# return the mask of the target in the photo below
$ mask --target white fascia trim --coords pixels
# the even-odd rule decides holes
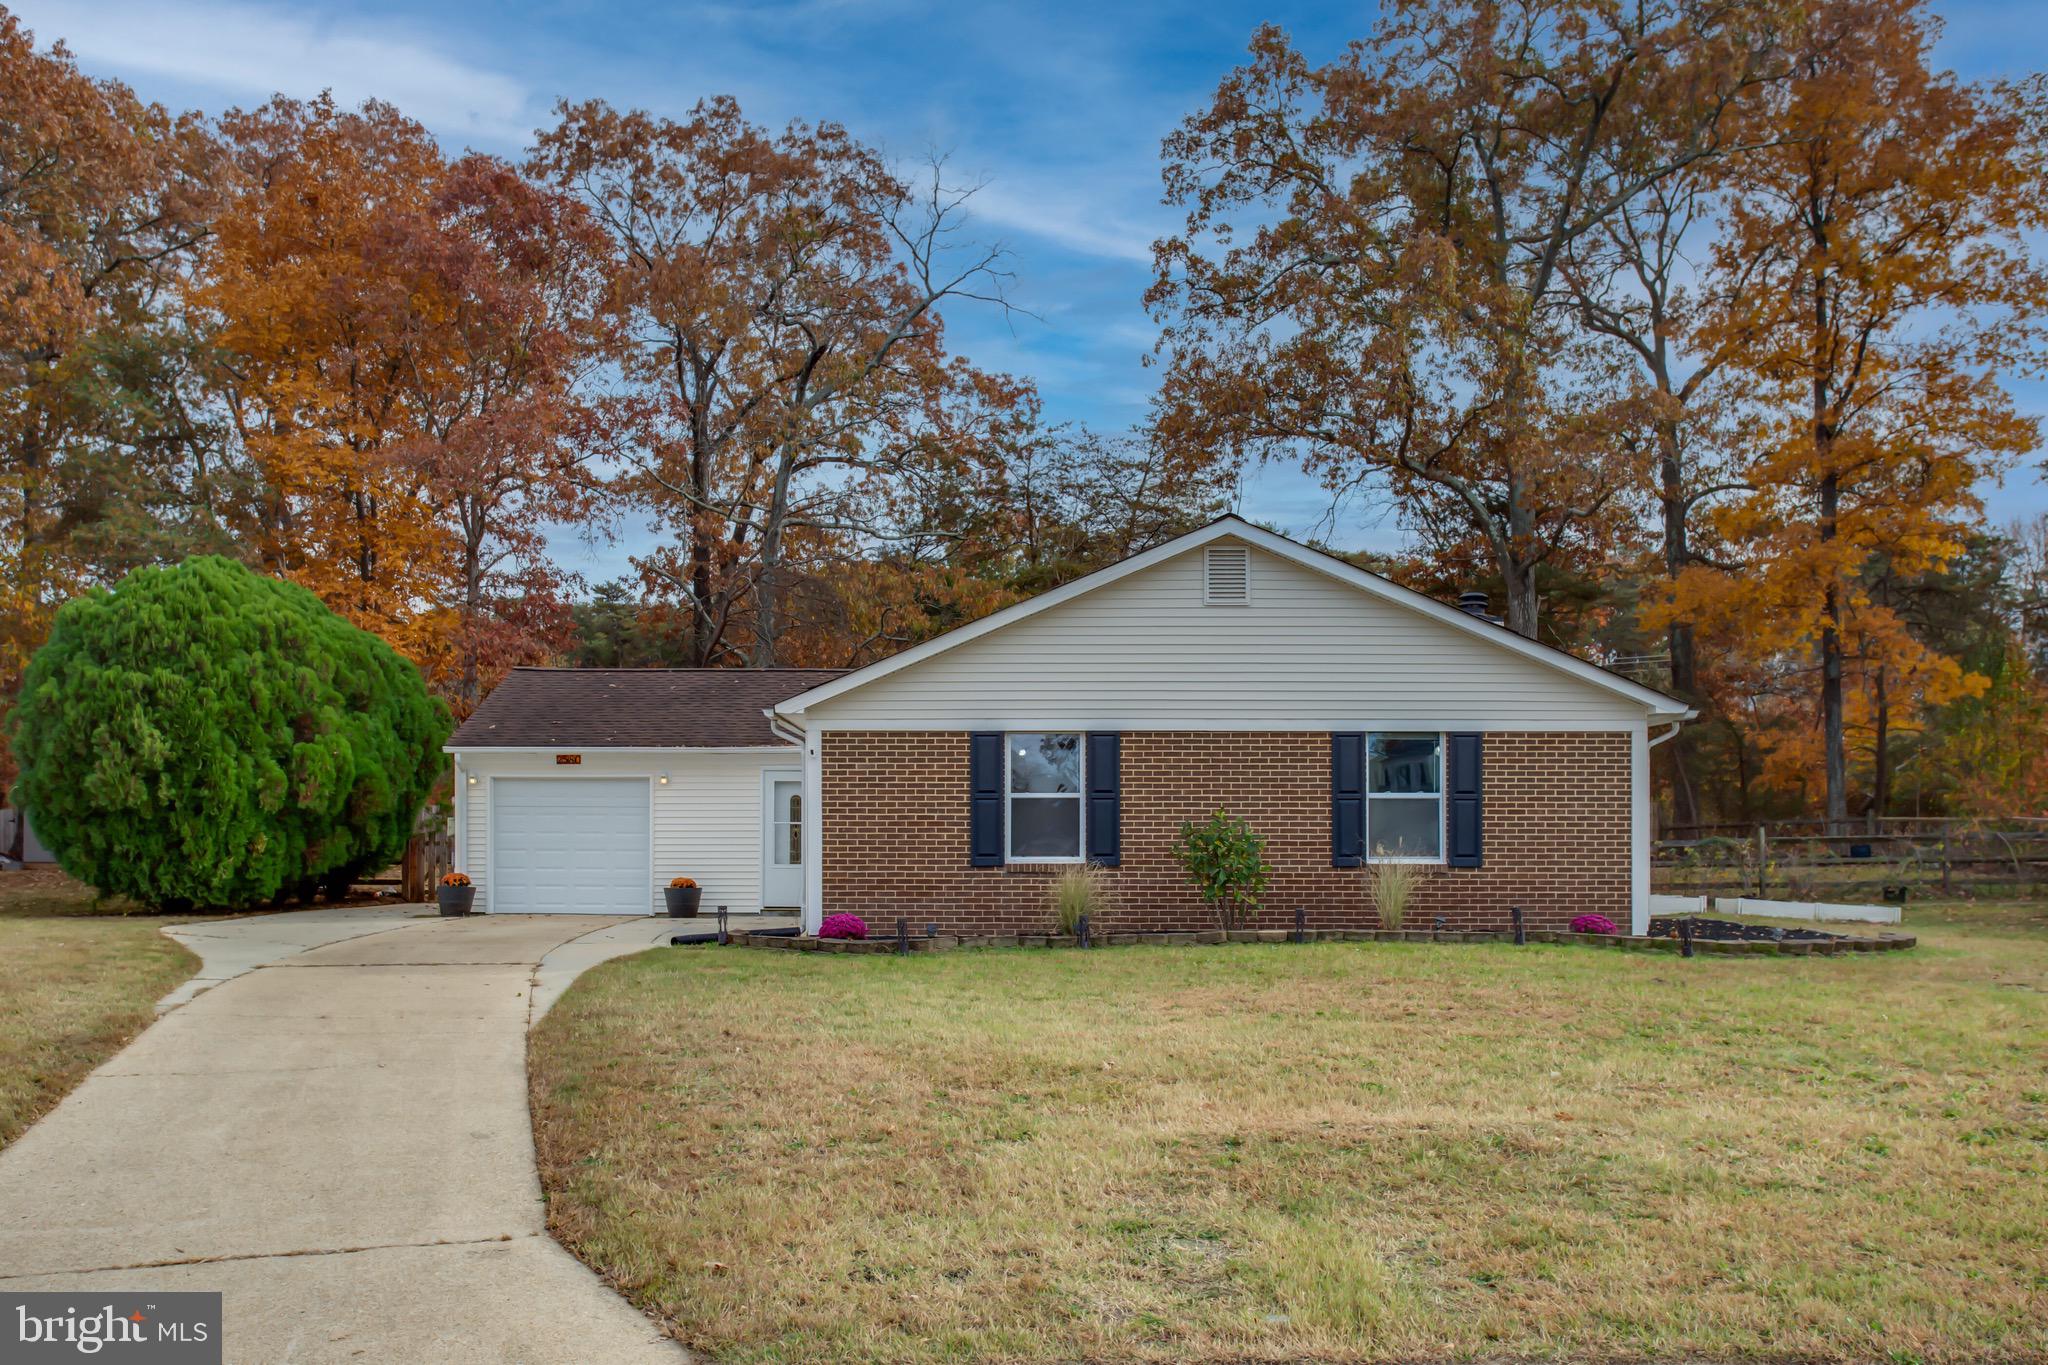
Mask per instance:
[[[808,733],[855,732],[958,732],[962,731],[1053,732],[1258,733],[1291,734],[1299,733],[1424,731],[1502,733],[1635,732],[1644,722],[1636,719],[1574,719],[1511,721],[1432,717],[1388,718],[1324,717],[1295,720],[1247,722],[1240,717],[1190,722],[1181,720],[1165,721],[1155,715],[1117,718],[978,717],[963,719],[836,723],[807,719]]]
[[[1218,539],[1235,539],[1393,604],[1411,609],[1450,627],[1622,697],[1661,718],[1682,718],[1689,711],[1682,702],[1466,613],[1233,516],[1228,517],[1125,560],[781,702],[774,709],[780,714],[797,714],[863,686]]]
[[[584,753],[669,754],[675,755],[753,753],[776,754],[788,752],[790,746],[782,744],[742,746],[641,746],[579,745],[567,743],[547,746],[472,746],[465,748],[444,745],[442,752],[473,760],[495,754],[511,755],[572,752]]]

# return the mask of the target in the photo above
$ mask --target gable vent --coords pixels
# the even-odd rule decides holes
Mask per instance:
[[[1205,585],[1204,600],[1207,605],[1243,606],[1249,604],[1249,548],[1242,545],[1212,545],[1205,550]]]

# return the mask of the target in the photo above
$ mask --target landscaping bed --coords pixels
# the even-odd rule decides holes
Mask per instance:
[[[1852,936],[1827,931],[1779,926],[1748,924],[1731,920],[1694,917],[1690,920],[1695,940],[1759,942],[1820,942],[1839,941]],[[1679,918],[1653,917],[1649,922],[1649,934],[1653,937],[1678,938],[1681,932]]]
[[[1090,947],[1359,942],[1513,944],[1512,931],[1321,929],[1258,929],[1135,933],[1109,931],[1094,935]],[[893,935],[861,939],[822,939],[816,937],[736,932],[729,936],[732,945],[785,952],[867,955],[995,948],[1081,948],[1078,937],[1051,934],[953,935],[910,934],[900,943]],[[1695,950],[1723,953],[1835,955],[1902,950],[1916,946],[1916,936],[1891,931],[1861,936],[1789,929],[1780,933],[1724,921],[1702,921],[1748,932],[1738,935],[1696,937]],[[1583,933],[1566,930],[1528,930],[1527,943],[1675,952],[1682,948],[1675,927],[1660,933],[1659,926],[1676,922],[1653,918],[1649,935]]]

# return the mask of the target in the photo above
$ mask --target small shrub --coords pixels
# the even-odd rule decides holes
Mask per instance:
[[[848,913],[836,913],[825,917],[821,923],[818,936],[822,939],[844,939],[865,940],[868,934],[867,926],[861,917]]]
[[[1048,887],[1047,900],[1056,933],[1065,935],[1076,934],[1079,920],[1084,915],[1089,916],[1092,929],[1099,929],[1111,906],[1108,881],[1101,869],[1091,864],[1067,869],[1054,878]]]
[[[1620,931],[1615,923],[1605,916],[1590,913],[1580,915],[1572,919],[1569,926],[1573,933],[1615,935]]]
[[[1204,900],[1215,908],[1221,928],[1227,931],[1241,927],[1255,917],[1272,870],[1263,857],[1265,839],[1251,830],[1248,823],[1220,808],[1202,825],[1185,821],[1173,850],[1175,857]]]
[[[1373,904],[1382,927],[1391,930],[1402,929],[1407,910],[1424,879],[1425,868],[1418,864],[1394,861],[1374,861],[1367,866],[1367,877],[1371,888]]]

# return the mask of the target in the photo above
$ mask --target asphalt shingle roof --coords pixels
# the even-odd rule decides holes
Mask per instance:
[[[779,744],[785,742],[771,731],[763,711],[773,704],[842,676],[846,669],[619,669],[517,668],[498,684],[448,742],[454,748],[520,747],[603,748],[715,748]]]

